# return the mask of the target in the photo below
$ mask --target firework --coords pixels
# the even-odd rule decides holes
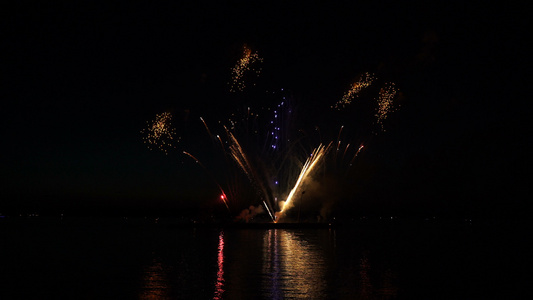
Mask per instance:
[[[375,118],[376,116],[376,122],[380,127],[382,131],[385,131],[383,123],[385,119],[387,119],[389,113],[398,109],[393,106],[393,101],[398,91],[395,87],[395,83],[389,83],[380,89],[379,94],[377,101],[378,106],[376,109]]]
[[[243,91],[246,87],[245,80],[245,76],[248,72],[259,76],[262,68],[256,68],[256,65],[262,62],[263,60],[258,54],[257,52],[252,53],[251,49],[244,45],[243,50],[243,54],[236,64],[232,69],[232,80],[228,83],[230,87],[229,89],[231,93],[232,92]]]
[[[246,175],[251,183],[255,186],[258,191],[260,191],[260,197],[268,199],[271,198],[271,193],[258,173],[256,168],[250,163],[250,161],[238,141],[232,133],[228,131],[228,135],[231,141],[231,144],[229,148],[231,156],[240,168]],[[265,199],[261,202],[263,203],[273,221],[274,217],[270,208],[272,205],[271,203],[267,203]]]
[[[203,123],[210,137],[212,135],[210,130],[205,121],[201,116],[200,119]]]
[[[283,216],[292,205],[295,196],[299,195],[305,182],[313,173],[319,164],[330,162],[326,158],[331,152],[331,159],[336,160],[349,154],[350,144],[341,143],[344,125],[326,147],[322,143],[308,155],[307,146],[301,143],[307,135],[304,130],[298,130],[301,135],[293,140],[289,138],[291,111],[289,100],[284,97],[274,108],[262,108],[261,115],[247,105],[240,113],[232,113],[231,118],[227,119],[228,125],[218,122],[225,133],[224,138],[215,133],[219,146],[215,148],[224,155],[227,169],[220,175],[225,176],[227,185],[223,187],[230,193],[232,211],[246,210],[251,205],[260,205],[273,221],[275,215]],[[211,130],[206,121],[202,117],[201,121],[206,131],[212,136]],[[197,157],[187,154],[197,162]],[[247,183],[242,182],[242,178],[246,178]],[[303,161],[301,157],[309,157]],[[278,198],[286,200],[278,202]]]
[[[231,156],[241,169],[247,176],[251,181],[252,179],[252,167],[247,157],[240,144],[231,132],[228,132],[228,135],[231,141],[231,144],[229,148],[230,150],[230,154]]]
[[[170,149],[174,148],[174,141],[179,141],[180,137],[176,138],[176,129],[172,127],[172,116],[169,112],[165,112],[161,114],[157,114],[155,120],[147,121],[148,127],[140,131],[143,136],[143,141],[147,146],[151,150],[158,149],[166,154],[167,154]]]
[[[276,223],[282,218],[287,218],[286,212],[294,205],[295,198],[307,191],[311,194],[306,204],[318,203],[325,208],[326,202],[318,202],[312,199],[322,199],[328,194],[328,201],[337,201],[331,193],[323,193],[335,188],[340,184],[345,184],[354,161],[363,148],[361,141],[356,143],[347,133],[354,132],[352,126],[355,118],[362,129],[355,131],[363,135],[373,133],[369,126],[376,125],[384,132],[384,122],[390,113],[397,109],[392,105],[398,92],[393,83],[385,84],[380,90],[373,73],[362,73],[338,102],[331,106],[333,113],[347,120],[328,120],[324,132],[314,123],[314,132],[295,123],[290,93],[278,90],[262,95],[256,89],[252,100],[246,99],[247,94],[238,95],[240,106],[237,110],[211,124],[202,118],[200,120],[211,140],[215,155],[200,157],[210,168],[206,168],[197,157],[185,151],[181,152],[195,161],[211,178],[216,184],[219,190],[217,197],[236,218],[239,211],[247,213],[248,218],[240,219],[247,221],[257,214],[268,214]],[[158,149],[166,153],[175,146],[175,129],[171,128],[171,113],[164,113],[148,124],[148,128],[140,132],[146,135],[143,139],[150,149]],[[232,69],[232,78],[228,85],[231,92],[243,91],[249,78],[258,75],[262,71],[259,67],[263,60],[257,53],[244,45],[242,55]],[[357,98],[362,100],[377,101],[377,108],[365,117],[350,115],[355,110],[343,110]],[[329,131],[336,122],[343,124],[337,132]],[[319,168],[321,177],[315,176]],[[366,113],[362,108],[357,112]],[[311,120],[311,116],[306,116],[306,120]],[[359,107],[370,107],[364,104]],[[321,115],[317,122],[323,119]]]
[[[241,110],[236,111],[223,121],[216,122],[221,126],[217,130],[223,130],[223,135],[216,134],[217,128],[209,126],[207,120],[200,119],[205,129],[210,136],[215,136],[218,144],[216,148],[223,156],[222,160],[212,157],[219,162],[224,162],[225,172],[217,173],[225,178],[226,184],[223,188],[229,192],[232,210],[259,204],[264,208],[264,212],[274,219],[274,214],[277,210],[277,200],[280,195],[285,192],[285,185],[297,176],[293,170],[298,170],[292,167],[292,148],[287,146],[291,143],[288,131],[291,113],[290,101],[285,94],[281,93],[281,99],[275,107],[261,106],[259,112],[250,106],[246,106]],[[245,177],[247,182],[242,182]]]
[[[355,159],[359,153],[364,147],[364,146],[365,145],[361,144],[357,151],[351,160],[349,164],[349,166],[353,166],[352,165]]]
[[[355,97],[357,97],[360,92],[364,89],[370,86],[375,79],[374,75],[367,72],[360,76],[358,80],[352,84],[350,88],[336,104],[331,107],[340,110],[350,104]]]
[[[300,189],[303,183],[310,175],[319,161],[324,157],[331,147],[331,143],[325,148],[321,143],[312,153],[305,163],[295,184],[285,201],[283,206],[280,211],[280,214],[278,220],[282,217],[282,215],[287,209],[291,207],[292,203],[297,191]]]
[[[182,152],[182,153],[193,159],[196,163],[197,164],[201,166],[204,170],[213,180],[219,189],[221,194],[220,193],[220,198],[223,202],[228,210],[229,212],[230,210],[230,209],[227,202],[228,198],[225,192],[220,184],[215,180],[213,176],[208,170],[196,157],[189,153],[185,151]]]

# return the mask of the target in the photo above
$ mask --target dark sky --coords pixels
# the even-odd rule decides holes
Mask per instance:
[[[290,91],[301,110],[302,124],[309,126],[335,123],[323,111],[340,99],[356,76],[367,71],[396,84],[402,93],[401,106],[386,123],[387,132],[371,137],[372,142],[362,157],[353,200],[340,206],[361,213],[431,215],[525,215],[526,199],[521,194],[530,192],[529,139],[531,132],[528,127],[530,95],[523,93],[527,84],[526,38],[530,35],[527,31],[525,9],[517,6],[492,6],[447,2],[441,5],[425,2],[406,4],[383,5],[370,1],[353,1],[349,4],[227,4],[222,1],[184,4],[179,1],[140,4],[114,1],[54,4],[36,1],[11,4],[5,11],[2,23],[2,77],[1,132],[2,136],[0,213],[13,213],[21,211],[74,212],[86,211],[125,214],[132,211],[179,213],[181,209],[204,206],[216,195],[203,171],[177,151],[168,155],[147,150],[140,132],[156,114],[168,111],[174,114],[178,133],[184,138],[178,148],[206,157],[210,154],[201,143],[202,131],[200,115],[214,123],[243,104],[255,105],[251,99],[268,89]],[[256,88],[237,95],[229,93],[226,83],[245,43],[264,59]]]

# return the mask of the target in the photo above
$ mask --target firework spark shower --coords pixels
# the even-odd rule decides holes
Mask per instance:
[[[376,119],[377,124],[380,126],[381,130],[385,131],[384,126],[384,122],[387,118],[390,113],[398,109],[394,107],[393,99],[394,100],[398,92],[396,88],[394,83],[388,83],[383,87],[379,90],[379,96],[377,100],[378,106],[375,113]]]
[[[235,92],[239,91],[242,92],[246,87],[246,76],[250,73],[259,76],[261,69],[257,65],[263,62],[263,58],[259,57],[257,52],[252,52],[252,50],[245,45],[243,47],[243,52],[242,56],[235,65],[232,69],[232,80],[228,83],[230,87],[230,92]]]
[[[150,150],[157,149],[162,151],[167,155],[169,150],[175,147],[174,142],[176,140],[176,129],[172,125],[172,114],[168,112],[164,112],[156,115],[155,119],[147,123],[148,127],[140,131],[143,136],[143,141],[147,146]],[[177,139],[179,142],[179,137]]]
[[[358,96],[361,91],[370,86],[375,79],[374,75],[367,72],[362,74],[359,79],[352,84],[350,88],[343,96],[341,100],[340,100],[332,107],[338,110],[340,110],[348,105],[352,102],[354,98]]]

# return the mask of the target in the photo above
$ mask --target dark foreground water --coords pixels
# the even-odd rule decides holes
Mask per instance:
[[[99,219],[78,221],[0,221],[0,299],[478,299],[489,298],[510,299],[526,295],[530,288],[528,260],[530,254],[525,247],[529,241],[528,235],[521,235],[521,224],[478,224],[467,222],[361,222],[332,229],[251,229],[179,228],[132,221]]]

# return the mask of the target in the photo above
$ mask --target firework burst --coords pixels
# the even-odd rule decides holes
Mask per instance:
[[[147,128],[140,131],[143,136],[143,141],[150,150],[158,149],[168,155],[169,150],[175,147],[174,144],[175,140],[179,142],[179,137],[176,138],[176,129],[172,125],[172,114],[168,112],[165,112],[161,114],[157,114],[155,120],[147,121]]]
[[[378,106],[375,113],[376,121],[382,131],[385,131],[383,122],[386,120],[390,112],[396,111],[398,108],[394,107],[393,101],[397,95],[398,91],[396,88],[394,83],[388,83],[380,89],[379,94],[377,101]]]
[[[245,79],[246,75],[249,73],[255,74],[258,77],[262,69],[256,66],[263,62],[263,58],[259,57],[257,52],[252,53],[251,48],[250,50],[245,44],[243,47],[243,52],[242,56],[235,65],[232,69],[232,80],[228,83],[230,92],[242,91],[246,88]]]
[[[375,79],[374,75],[367,72],[360,76],[358,80],[352,84],[350,88],[336,104],[332,108],[340,110],[350,104],[355,97],[357,97],[362,90],[370,86]]]

